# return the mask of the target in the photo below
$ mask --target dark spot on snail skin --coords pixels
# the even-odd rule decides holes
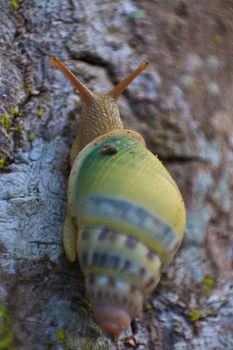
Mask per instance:
[[[105,145],[101,148],[100,153],[102,155],[113,155],[117,153],[118,151],[118,149],[110,144],[103,144]]]

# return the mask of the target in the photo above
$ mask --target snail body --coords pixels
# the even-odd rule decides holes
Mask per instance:
[[[81,124],[77,138],[71,153],[71,163],[73,164],[69,178],[67,211],[63,234],[63,239],[66,255],[70,261],[74,261],[77,253],[85,278],[86,290],[91,302],[95,318],[105,332],[112,336],[118,336],[122,330],[126,329],[135,315],[139,313],[142,308],[144,300],[150,296],[158,283],[163,270],[171,261],[178,249],[183,237],[185,226],[185,210],[183,201],[177,185],[159,159],[148,150],[142,137],[134,131],[124,129],[116,104],[117,99],[130,82],[146,68],[147,64],[143,64],[121,82],[109,94],[94,94],[75,78],[58,59],[52,57],[52,62],[70,79],[83,97],[84,105],[81,117]]]

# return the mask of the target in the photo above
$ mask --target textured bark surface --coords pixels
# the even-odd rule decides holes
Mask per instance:
[[[233,246],[232,242],[233,150],[233,4],[231,0],[180,0],[149,1],[116,0],[111,2],[100,0],[0,1],[1,15],[0,28],[0,268],[0,349],[34,350],[47,349],[117,349],[136,348],[140,350],[180,349],[233,349]],[[80,108],[80,100],[64,77],[50,65],[48,59],[50,55],[58,55],[93,90],[107,90],[146,57],[150,62],[150,68],[131,85],[119,102],[125,126],[138,131],[144,136],[149,148],[163,160],[181,189],[187,207],[187,229],[182,247],[154,294],[132,326],[120,339],[117,345],[105,339],[95,322],[84,292],[84,282],[78,264],[70,264],[64,256],[61,239],[66,199],[66,189],[69,170],[69,150],[75,135]]]

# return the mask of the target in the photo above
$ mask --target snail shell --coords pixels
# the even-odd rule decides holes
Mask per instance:
[[[96,319],[107,333],[114,333],[115,328],[121,330],[128,326],[132,318],[140,312],[144,300],[149,297],[159,282],[162,270],[166,267],[176,252],[181,242],[185,224],[184,205],[179,191],[175,183],[160,161],[146,148],[143,140],[139,134],[128,130],[111,132],[93,141],[80,152],[75,162],[70,176],[69,191],[72,207],[79,229],[77,248],[80,264],[85,277],[86,289],[90,299]],[[111,156],[106,156],[101,152],[106,144],[118,150]],[[117,327],[112,320],[117,313],[119,318]]]
[[[144,300],[150,296],[159,282],[162,272],[173,258],[179,247],[183,237],[185,226],[185,210],[183,201],[177,185],[157,157],[148,150],[142,137],[135,131],[110,128],[109,132],[101,133],[90,142],[86,142],[86,146],[80,150],[73,164],[69,179],[67,213],[64,229],[64,244],[66,253],[71,262],[75,259],[77,251],[81,268],[85,277],[86,290],[91,302],[95,318],[105,332],[112,336],[118,336],[121,331],[128,327],[133,317],[139,313],[142,308]]]

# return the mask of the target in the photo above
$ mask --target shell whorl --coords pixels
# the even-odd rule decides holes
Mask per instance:
[[[160,274],[161,262],[158,256],[149,248],[129,234],[110,227],[97,225],[83,225],[79,231],[78,246],[78,252],[80,264],[85,276],[86,286],[86,290],[92,305],[93,310],[97,320],[101,323],[103,329],[103,320],[106,324],[107,312],[104,320],[99,319],[98,310],[115,309],[121,310],[127,316],[129,321],[141,311],[145,297],[149,296],[156,286],[160,278]],[[119,333],[122,330],[119,324]]]
[[[80,263],[85,275],[91,278],[89,285],[94,284],[95,277],[102,276],[107,279],[104,283],[112,287],[117,283],[128,284],[130,289],[128,292],[133,291],[136,287],[146,297],[150,295],[152,290],[154,289],[158,282],[161,266],[161,261],[156,252],[149,248],[143,243],[128,233],[107,226],[89,225],[84,225],[81,229],[78,242],[78,248]],[[138,311],[132,310],[132,315]],[[91,247],[93,249],[87,249]]]
[[[80,263],[86,274],[93,276],[100,273],[109,278],[110,282],[115,277],[121,281],[130,281],[132,286],[136,286],[142,291],[143,295],[148,296],[158,281],[153,277],[160,271],[161,265],[161,261],[157,253],[141,242],[131,234],[107,226],[89,225],[85,225],[81,230],[79,242],[78,244],[80,253]],[[88,250],[88,247],[93,247],[93,249]]]

